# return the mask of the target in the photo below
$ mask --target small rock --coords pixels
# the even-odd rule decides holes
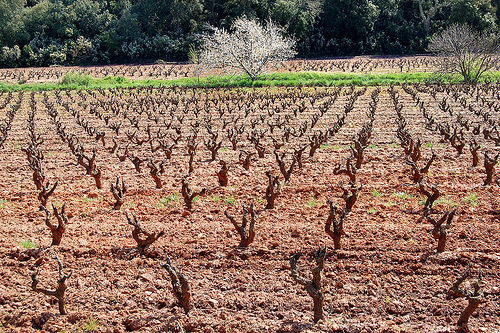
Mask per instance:
[[[152,282],[154,278],[153,277],[152,275],[148,273],[145,273],[138,276],[147,282]]]
[[[220,314],[220,318],[223,320],[227,320],[228,318],[228,313],[227,313],[224,311],[223,310]]]
[[[397,300],[393,300],[393,304],[397,306],[403,306],[403,303]]]
[[[48,258],[46,257],[42,257],[38,258],[35,262],[35,266],[39,266],[45,262],[49,261],[48,260]]]
[[[213,299],[209,299],[208,302],[209,305],[213,308],[217,308],[219,303],[217,300]]]
[[[189,321],[191,322],[187,322],[184,326],[184,330],[189,332],[194,330],[198,325],[197,323],[193,322]]]
[[[292,229],[291,236],[295,238],[301,237],[300,236],[300,231],[296,229],[294,229],[293,231]]]
[[[141,318],[137,318],[132,316],[129,316],[123,320],[123,323],[128,331],[134,331],[138,330],[143,327],[145,323]]]
[[[134,308],[138,305],[132,300],[131,300],[128,299],[124,301],[124,303],[125,307],[130,308]]]

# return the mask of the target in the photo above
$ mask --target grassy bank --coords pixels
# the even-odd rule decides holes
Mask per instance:
[[[350,85],[362,86],[391,85],[400,85],[404,83],[414,83],[435,82],[438,78],[435,74],[418,72],[412,73],[385,73],[373,74],[351,73],[321,73],[313,72],[291,73],[275,73],[264,76],[260,80],[253,81],[243,76],[233,76],[229,77],[213,76],[198,78],[187,78],[172,80],[151,79],[145,80],[132,80],[122,77],[108,77],[100,79],[72,72],[68,72],[63,79],[57,82],[18,84],[10,84],[0,83],[0,90],[7,91],[35,91],[44,90],[107,89],[113,88],[179,86],[196,87],[257,87],[292,86],[327,86]],[[439,77],[443,83],[459,83],[462,79],[458,76]],[[484,76],[483,80],[500,82],[500,71]]]

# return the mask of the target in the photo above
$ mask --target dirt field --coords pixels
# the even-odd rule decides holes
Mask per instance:
[[[324,232],[329,198],[340,208],[344,205],[340,183],[347,184],[348,178],[335,170],[349,155],[353,137],[368,121],[367,113],[374,89],[342,88],[333,102],[335,88],[229,91],[209,90],[203,91],[156,89],[46,93],[0,95],[0,119],[5,122],[8,110],[17,109],[0,155],[0,332],[63,331],[142,332],[457,332],[457,321],[468,301],[448,296],[453,283],[470,267],[473,279],[482,273],[481,289],[485,300],[468,321],[472,332],[500,332],[500,201],[500,188],[494,181],[485,187],[484,151],[494,156],[499,150],[491,140],[464,128],[464,143],[475,137],[479,145],[480,164],[474,168],[467,144],[461,156],[437,131],[427,130],[421,109],[411,95],[396,87],[409,134],[421,140],[422,164],[430,158],[433,150],[437,156],[424,180],[430,185],[437,184],[441,194],[431,212],[437,220],[447,211],[457,210],[448,233],[445,252],[436,253],[437,242],[431,234],[432,226],[423,215],[423,197],[418,191],[397,136],[397,114],[387,88],[381,88],[363,164],[356,172],[356,187],[363,185],[357,201],[344,222],[343,250],[334,250],[332,239]],[[473,123],[493,127],[500,118],[494,107],[499,104],[497,92],[458,90],[459,98],[445,91],[418,93],[419,99],[438,123],[454,125],[459,115]],[[64,207],[70,219],[59,246],[51,246],[51,233],[47,227],[25,151],[30,144],[30,132],[44,141],[36,147],[43,155],[41,162],[46,182],[58,183],[46,206]],[[289,259],[297,252],[304,253],[299,262],[299,274],[309,278],[315,265],[313,254],[322,245],[327,245],[323,283],[325,318],[313,324],[312,299],[291,277]],[[284,181],[273,153],[273,139],[282,141],[288,168],[293,150],[305,146],[301,168],[294,168],[289,183],[283,186],[274,209],[266,209],[267,169]],[[226,210],[240,222],[242,205],[253,202],[257,211],[255,241],[246,249],[237,248],[239,235],[224,214]],[[169,274],[162,266],[167,255],[190,282],[194,308],[186,315],[173,295]],[[59,316],[56,299],[31,290],[31,274],[38,271],[39,287],[55,290],[59,271],[51,254],[59,256],[67,274],[66,309],[69,315]],[[188,168],[187,141],[196,130],[198,148],[188,182],[192,188],[207,189],[188,212],[181,194],[181,181]],[[73,133],[89,157],[96,148],[96,163],[101,172],[102,189],[97,189],[95,181],[78,162],[66,139]],[[125,212],[134,213],[146,229],[166,233],[143,252],[137,249]],[[309,138],[332,127],[352,99],[354,108],[346,114],[345,123],[309,157]],[[264,158],[255,157],[248,171],[238,162],[240,151],[256,152],[250,137],[260,131],[267,131],[260,142],[266,150]],[[122,208],[116,212],[110,186],[116,175],[127,185]],[[210,138],[207,127],[219,134],[223,144],[212,162],[203,140]],[[169,160],[162,149],[155,151],[163,131],[171,144],[177,135],[181,136]],[[156,165],[163,161],[162,187],[158,190],[147,166],[148,158]],[[236,123],[246,127],[234,151],[226,133]],[[216,181],[221,159],[229,163],[228,186],[222,187]],[[304,135],[284,140],[287,126],[296,131],[306,122]],[[491,102],[489,123],[469,110],[486,109]],[[103,142],[88,134],[88,126],[106,133]],[[452,111],[445,113],[438,106],[445,96]],[[139,173],[131,161],[134,156],[143,160]],[[313,126],[314,118],[325,103],[329,106]],[[29,114],[34,114],[34,131],[29,130]],[[271,125],[286,120],[286,124],[271,131]],[[157,138],[148,142],[147,126]],[[62,124],[64,135],[56,131],[57,121]],[[111,124],[123,123],[117,134]],[[292,113],[305,104],[304,112]],[[28,239],[37,246],[29,250]]]

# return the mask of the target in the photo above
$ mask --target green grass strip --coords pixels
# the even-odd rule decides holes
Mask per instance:
[[[398,73],[372,73],[368,74],[358,73],[322,73],[316,72],[278,73],[268,74],[257,80],[253,81],[244,76],[212,76],[196,78],[186,78],[171,80],[156,79],[138,80],[132,80],[122,77],[116,77],[94,78],[89,75],[83,75],[73,72],[68,72],[61,81],[56,82],[17,84],[0,83],[0,91],[32,91],[94,89],[114,89],[125,88],[173,86],[198,87],[269,87],[292,86],[332,86],[347,85],[366,86],[399,85],[406,83],[414,83],[435,82],[439,80],[444,83],[462,83],[461,77],[457,75],[441,76],[432,73],[420,72]],[[481,81],[500,82],[500,72],[492,72],[484,76]]]

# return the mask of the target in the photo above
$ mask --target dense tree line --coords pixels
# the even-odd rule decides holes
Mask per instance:
[[[235,18],[245,15],[263,22],[270,19],[285,27],[288,34],[297,40],[298,57],[327,57],[360,54],[412,54],[424,52],[430,35],[440,31],[454,23],[467,23],[479,31],[497,31],[500,0],[228,0],[9,0],[0,0],[0,66],[10,67],[29,66],[43,66],[59,64],[81,64],[143,62],[161,59],[168,61],[186,60],[190,45],[197,45],[200,33],[207,30],[207,25],[229,28]]]

